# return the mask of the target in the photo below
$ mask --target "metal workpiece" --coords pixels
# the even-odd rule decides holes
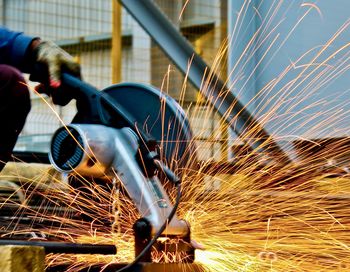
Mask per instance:
[[[120,2],[134,18],[154,40],[184,74],[187,74],[189,79],[193,84],[210,102],[216,110],[231,127],[237,135],[253,149],[259,152],[273,153],[278,156],[279,161],[290,162],[289,158],[267,132],[258,121],[234,95],[218,77],[195,51],[191,45],[181,34],[159,9],[153,1],[149,0],[119,0]],[[266,140],[270,141],[268,145],[264,144]],[[253,129],[255,133],[248,133]]]
[[[145,263],[141,262],[136,264],[131,268],[123,271],[128,272],[203,272],[207,271],[203,265],[194,263],[193,264],[185,263],[187,264],[175,263]],[[115,272],[128,265],[125,263],[113,263],[115,264],[104,265],[106,264],[98,265],[92,265],[86,268],[77,269],[73,271],[86,272],[102,272],[100,271],[109,272]],[[45,272],[64,272],[69,271],[69,265],[60,265],[59,266],[51,267],[46,268]]]
[[[76,254],[93,254],[114,255],[117,253],[117,249],[115,245],[97,244],[91,244],[69,243],[62,242],[42,241],[36,241],[30,240],[32,241],[20,240],[8,240],[0,239],[0,246],[6,245],[29,246],[36,246],[45,248],[45,254],[53,253]]]
[[[153,237],[152,232],[152,225],[150,221],[146,218],[140,218],[134,223],[133,227],[135,240],[135,255],[137,256],[142,255],[142,258],[138,260],[141,262],[152,262],[152,252],[161,252],[161,256],[158,256],[158,262],[167,262],[167,257],[177,255],[182,263],[193,263],[195,258],[195,249],[191,242],[191,236],[190,227],[188,223],[183,220],[179,221],[184,227],[187,226],[187,233],[179,235],[173,235],[168,233],[164,233],[162,237],[158,239],[152,244],[152,248],[142,253],[151,241]]]

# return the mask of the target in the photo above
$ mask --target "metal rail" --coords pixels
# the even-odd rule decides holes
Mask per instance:
[[[177,272],[203,272],[207,271],[203,265],[192,263],[194,264],[185,263],[187,264],[175,263],[138,263],[133,267],[124,271],[127,272],[162,272],[166,271]],[[119,269],[123,268],[128,265],[125,263],[115,263],[107,265],[103,264],[97,265],[92,265],[88,267],[79,269],[80,268],[75,268],[74,271],[85,272],[114,272],[119,271]],[[59,265],[57,266],[47,267],[44,272],[55,272],[70,271],[69,265]]]
[[[35,246],[44,247],[46,254],[53,253],[77,254],[95,254],[114,255],[118,252],[115,245],[95,244],[77,244],[73,243],[55,242],[35,241],[13,240],[4,240],[0,239],[0,245],[10,245],[31,246]]]
[[[288,156],[250,113],[245,107],[224,84],[215,73],[211,74],[209,79],[208,74],[210,70],[208,66],[201,57],[197,55],[190,44],[164,15],[154,2],[150,0],[119,0],[124,7],[154,40],[183,73],[188,75],[189,79],[193,84],[210,102],[217,111],[231,127],[240,138],[249,145],[251,149],[259,152],[272,153],[277,156],[279,161],[290,162],[290,158]],[[204,76],[208,77],[205,88],[201,87]],[[269,145],[265,144],[268,139]],[[249,133],[254,129],[254,133]],[[191,62],[189,70],[189,62]]]

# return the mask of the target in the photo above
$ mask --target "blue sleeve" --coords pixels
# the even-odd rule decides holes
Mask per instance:
[[[26,52],[30,44],[34,38],[27,36],[20,32],[11,31],[6,28],[0,26],[0,64],[7,64],[15,67],[24,72],[26,72],[27,68],[27,63],[25,59]]]

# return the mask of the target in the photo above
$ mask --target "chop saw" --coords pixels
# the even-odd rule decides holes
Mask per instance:
[[[186,167],[194,167],[197,163],[189,124],[184,112],[175,100],[151,86],[133,83],[124,83],[111,86],[101,91],[74,76],[64,73],[62,77],[62,85],[52,96],[54,103],[64,106],[73,99],[76,99],[77,113],[71,124],[61,127],[54,133],[51,143],[49,158],[51,163],[58,171],[71,175],[77,175],[94,178],[107,177],[113,178],[117,176],[141,216],[133,225],[135,241],[135,261],[127,267],[138,262],[152,262],[152,250],[181,253],[183,257],[182,262],[190,263],[194,261],[194,248],[191,243],[191,235],[189,223],[178,218],[176,212],[181,196],[181,182],[182,172],[176,170]],[[174,205],[170,200],[164,187],[164,182],[171,182],[177,189],[177,195]]]

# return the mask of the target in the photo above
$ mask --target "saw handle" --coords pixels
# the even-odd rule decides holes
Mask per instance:
[[[99,90],[93,86],[85,82],[78,77],[63,71],[61,78],[61,86],[56,89],[50,88],[49,93],[54,103],[61,106],[67,105],[72,99],[76,99],[77,113],[72,122],[75,123],[80,122],[78,123],[100,124],[117,128],[128,127],[134,130],[142,139],[140,146],[145,152],[148,150],[153,150],[156,142],[151,135],[144,131],[130,112],[112,98],[106,93]],[[35,64],[30,76],[30,80],[39,82],[49,87],[49,78],[47,69],[45,65],[40,63]]]
[[[75,119],[79,119],[80,122],[87,123],[92,123],[110,125],[108,116],[114,113],[108,113],[104,108],[104,106],[101,100],[101,92],[96,88],[85,82],[77,75],[73,75],[63,71],[61,75],[61,85],[57,88],[51,88],[49,82],[49,74],[46,65],[40,63],[36,63],[33,68],[30,75],[30,80],[33,81],[42,83],[47,91],[45,92],[51,97],[54,104],[64,106],[68,104],[71,100],[75,99],[78,113]]]
[[[30,80],[36,82],[40,82],[44,88],[43,92],[47,94],[52,97],[54,103],[58,105],[63,106],[67,105],[72,99],[79,99],[83,96],[93,95],[91,94],[98,92],[98,90],[90,85],[86,83],[81,80],[80,75],[73,75],[63,71],[61,75],[61,84],[58,88],[54,88],[50,87],[48,69],[46,65],[42,63],[37,62],[33,66],[30,72]]]

